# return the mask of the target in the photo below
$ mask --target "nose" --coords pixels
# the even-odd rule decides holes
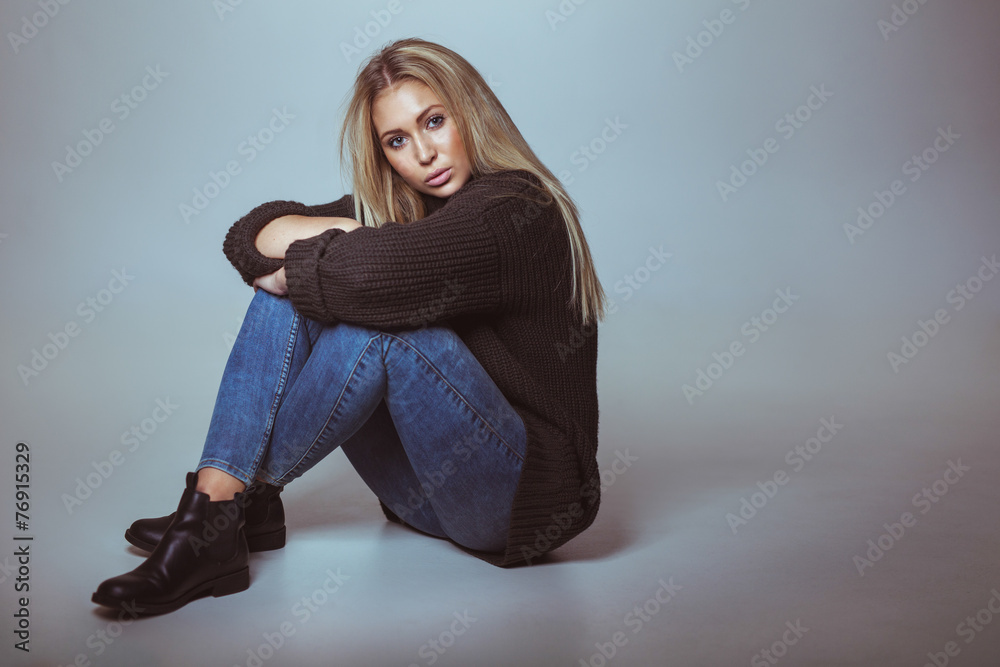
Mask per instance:
[[[414,139],[416,155],[421,164],[429,164],[436,155],[436,151],[432,142],[424,138]]]

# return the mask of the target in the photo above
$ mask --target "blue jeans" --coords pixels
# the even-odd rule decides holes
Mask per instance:
[[[523,421],[456,333],[443,325],[389,332],[343,322],[330,325],[299,315],[287,297],[278,297],[261,289],[256,292],[226,365],[198,470],[208,466],[227,472],[249,485],[255,478],[281,487],[305,472],[338,446],[376,496],[408,525],[431,535],[448,538],[468,548],[486,551],[504,550],[511,508],[525,456],[526,434]]]

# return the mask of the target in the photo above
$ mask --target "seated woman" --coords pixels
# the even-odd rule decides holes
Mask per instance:
[[[405,39],[391,43],[367,60],[359,71],[340,137],[341,162],[349,155],[354,194],[322,206],[279,200],[260,205],[232,226],[223,251],[255,293],[225,369],[201,457],[172,515],[136,521],[125,534],[130,543],[152,552],[138,568],[100,583],[91,600],[110,608],[130,604],[146,615],[172,611],[199,597],[229,595],[249,588],[248,553],[283,547],[286,536],[280,490],[339,446],[378,499],[388,519],[450,542],[470,554],[501,567],[530,563],[584,531],[593,521],[599,506],[597,362],[597,322],[603,318],[605,298],[574,206],[561,184],[534,154],[480,74],[456,52],[421,39]]]

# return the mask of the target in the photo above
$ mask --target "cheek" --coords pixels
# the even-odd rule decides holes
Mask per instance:
[[[387,159],[390,165],[399,176],[412,187],[419,189],[423,185],[420,177],[412,159],[407,155],[408,151],[405,149],[391,153],[391,157],[387,153]]]
[[[453,129],[449,136],[450,145],[452,152],[465,163],[468,163],[468,156],[466,151],[460,134],[457,129]]]
[[[398,173],[401,175],[406,175],[406,164],[404,159],[403,161],[396,152],[390,150],[384,152],[386,159],[391,167]]]

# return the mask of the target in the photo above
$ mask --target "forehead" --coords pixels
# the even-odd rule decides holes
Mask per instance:
[[[428,86],[419,81],[407,80],[381,92],[375,98],[372,105],[372,119],[377,131],[409,121],[413,122],[427,107],[437,104],[442,104],[440,100]]]

